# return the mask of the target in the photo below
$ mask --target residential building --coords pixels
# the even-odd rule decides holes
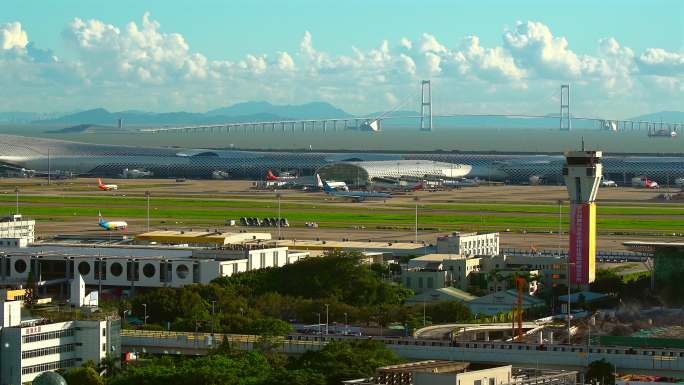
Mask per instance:
[[[108,355],[120,355],[120,319],[114,316],[84,315],[78,317],[83,319],[54,322],[44,318],[29,319],[21,320],[21,301],[8,301],[0,303],[0,340],[3,347],[0,351],[0,385],[27,384],[43,372],[78,367],[87,361],[92,361],[98,364]],[[60,313],[62,318],[66,313]]]
[[[499,255],[499,233],[495,232],[491,233],[479,233],[471,232],[467,233],[455,232],[446,236],[438,237],[436,245],[436,250],[437,254],[454,254],[468,257],[472,256]]]

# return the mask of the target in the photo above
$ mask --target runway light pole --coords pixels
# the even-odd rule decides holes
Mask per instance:
[[[325,334],[328,335],[329,333],[329,304],[325,304],[326,310],[326,323]]]
[[[418,197],[414,197],[415,207],[415,232],[414,241],[417,245],[418,241],[418,205],[419,199]]]
[[[18,187],[15,188],[16,200],[16,215],[19,215],[19,191]]]

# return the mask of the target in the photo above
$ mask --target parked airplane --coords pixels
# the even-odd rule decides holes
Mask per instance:
[[[640,187],[650,189],[655,189],[659,188],[659,186],[657,182],[651,180],[647,177],[646,176],[642,176],[640,177],[636,177],[632,179],[632,186],[635,187]]]
[[[325,181],[325,182],[328,186],[334,190],[340,191],[349,191],[349,189],[345,182],[329,181]],[[319,190],[325,190],[324,186],[324,182],[321,179],[319,174],[316,174],[316,180],[317,186]]]
[[[617,183],[615,181],[611,180],[602,179],[600,183],[600,186],[603,187],[618,187]]]
[[[336,197],[346,198],[351,199],[358,202],[368,199],[385,199],[392,198],[391,194],[379,192],[353,191],[339,191],[332,188],[327,182],[323,182],[324,190],[327,194]]]
[[[684,187],[684,178],[676,178],[674,182],[675,186],[680,187]]]
[[[277,176],[273,174],[272,170],[269,169],[267,173],[266,180],[275,181],[285,181],[292,180],[296,179],[296,176],[285,174],[281,176]]]
[[[102,216],[100,212],[98,214],[98,222],[99,226],[108,231],[112,231],[121,230],[125,231],[128,227],[127,222],[123,221],[106,221]]]
[[[98,186],[100,190],[107,191],[118,190],[118,185],[114,184],[103,184],[101,179],[99,177],[98,179]]]

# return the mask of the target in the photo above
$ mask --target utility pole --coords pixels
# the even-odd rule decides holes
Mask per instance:
[[[144,325],[146,325],[147,321],[147,304],[142,304],[142,305],[144,308]]]
[[[559,221],[558,226],[559,224],[558,230],[559,228],[558,235],[558,254],[560,257],[562,250],[562,208],[563,200],[558,200],[557,203],[558,203],[559,211]]]
[[[50,185],[51,181],[51,163],[50,152],[50,148],[48,148],[47,151],[48,169],[48,185]]]
[[[15,187],[16,201],[16,212],[15,210],[16,215],[19,215],[19,191],[18,187]]]
[[[329,305],[327,304],[325,304],[326,310],[326,321],[325,334],[328,335],[329,333]]]
[[[345,317],[345,335],[348,334],[348,315],[345,311],[344,315]]]
[[[426,304],[424,299],[423,301],[423,327],[427,326],[426,325]]]

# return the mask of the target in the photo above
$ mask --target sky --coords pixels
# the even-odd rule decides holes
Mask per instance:
[[[677,0],[608,0],[598,1],[500,0],[460,1],[350,0],[340,1],[276,0],[228,1],[210,0],[176,1],[20,0],[4,0],[0,17],[0,111],[60,112],[102,107],[112,110],[179,111],[205,111],[239,102],[263,100],[278,104],[297,104],[324,100],[353,113],[419,108],[420,80],[431,79],[434,107],[436,113],[501,113],[542,114],[558,112],[561,83],[571,84],[571,112],[578,116],[626,117],[665,110],[684,110],[684,2]]]

